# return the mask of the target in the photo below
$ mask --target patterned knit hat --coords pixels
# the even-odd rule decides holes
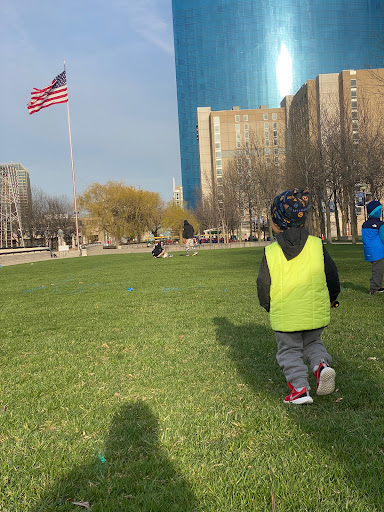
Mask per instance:
[[[305,220],[309,210],[309,193],[307,189],[294,189],[283,192],[274,198],[271,208],[272,221],[282,230],[293,227],[303,227],[305,223]]]

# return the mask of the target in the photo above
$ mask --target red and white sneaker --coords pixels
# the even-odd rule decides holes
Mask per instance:
[[[313,403],[313,400],[309,394],[309,392],[306,387],[302,388],[299,392],[293,387],[291,383],[287,382],[288,386],[291,391],[291,393],[284,398],[284,403],[304,404],[309,403]]]
[[[317,386],[316,393],[318,395],[327,395],[332,393],[335,389],[335,377],[336,373],[334,369],[329,366],[326,362],[322,360],[317,369],[313,373],[316,379]]]

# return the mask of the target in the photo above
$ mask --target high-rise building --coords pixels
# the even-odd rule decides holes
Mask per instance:
[[[305,81],[324,73],[337,73],[344,69],[358,69],[381,65],[373,58],[380,53],[375,46],[375,35],[384,33],[384,0],[264,0],[173,0],[175,54],[183,192],[187,206],[193,206],[200,186],[199,154],[196,133],[196,107],[211,107],[213,111],[228,110],[234,105],[241,105],[242,109],[254,109],[260,106],[279,107],[282,98],[298,90]]]
[[[23,227],[25,228],[31,215],[32,203],[31,189],[29,173],[21,163],[15,163],[17,164],[12,164],[16,171],[18,190],[20,202],[21,215],[22,219]]]
[[[183,198],[183,191],[182,186],[176,186],[175,182],[175,178],[173,178],[173,205],[182,208],[184,207]]]
[[[8,248],[12,246],[16,237],[17,232],[19,237],[24,234],[24,227],[27,223],[31,212],[31,193],[29,173],[20,163],[15,164],[0,164],[0,247]]]

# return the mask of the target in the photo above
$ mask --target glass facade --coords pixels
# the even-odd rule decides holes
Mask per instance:
[[[374,57],[380,53],[375,42],[375,34],[383,35],[384,29],[384,0],[173,0],[174,35],[183,193],[188,206],[194,207],[196,191],[200,186],[198,146],[196,130],[196,107],[210,107],[214,110],[227,110],[235,106],[245,109],[252,109],[264,105],[272,108],[278,107],[283,96],[294,93],[309,79],[313,79],[319,74],[340,72],[346,69],[363,69],[369,67],[383,67],[383,59],[377,61]]]

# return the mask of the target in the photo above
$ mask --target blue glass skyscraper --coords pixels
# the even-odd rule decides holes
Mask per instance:
[[[197,190],[200,186],[198,146],[196,135],[196,107],[210,106],[214,110],[226,110],[238,105],[243,109],[257,108],[261,105],[278,107],[283,96],[295,93],[306,80],[315,78],[318,74],[340,72],[346,69],[361,69],[374,66],[383,68],[383,60],[375,61],[374,56],[378,54],[378,46],[375,42],[375,35],[384,33],[384,0],[172,0],[174,27],[175,55],[178,102],[183,193],[188,206],[194,206]]]

